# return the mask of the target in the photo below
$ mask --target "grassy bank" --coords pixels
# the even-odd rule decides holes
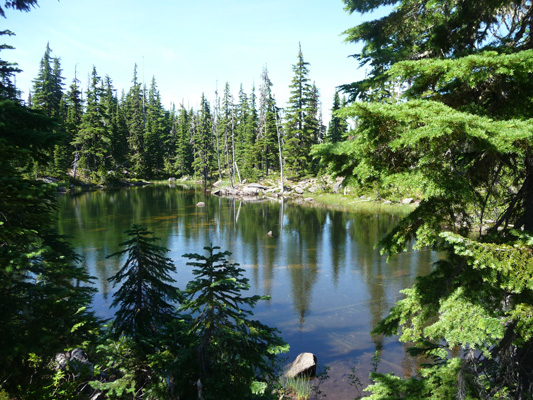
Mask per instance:
[[[317,206],[321,206],[341,211],[363,213],[391,213],[399,215],[406,215],[416,207],[416,204],[386,203],[365,198],[364,199],[348,195],[329,193],[318,194],[306,193],[302,196],[306,198],[312,198],[314,202],[304,202],[307,204]]]

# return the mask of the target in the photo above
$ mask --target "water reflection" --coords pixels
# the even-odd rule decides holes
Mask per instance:
[[[61,233],[73,236],[73,243],[90,273],[97,278],[99,292],[95,299],[95,307],[102,316],[110,317],[111,289],[106,280],[120,268],[121,260],[104,258],[119,249],[119,243],[125,240],[123,232],[135,223],[145,225],[162,239],[162,245],[172,250],[168,255],[175,261],[178,271],[175,277],[181,289],[193,277],[182,256],[186,253],[203,253],[203,247],[212,243],[232,252],[232,261],[240,263],[250,280],[252,294],[265,294],[272,297],[270,301],[260,303],[254,313],[263,322],[280,328],[284,337],[291,345],[290,358],[303,351],[311,351],[318,355],[319,362],[332,366],[331,398],[354,398],[345,375],[357,364],[363,376],[376,349],[381,350],[383,371],[391,371],[401,375],[409,374],[416,365],[411,359],[405,357],[404,346],[393,339],[369,335],[371,331],[400,297],[400,290],[411,285],[417,275],[427,274],[435,255],[430,252],[408,252],[394,258],[388,263],[375,247],[378,240],[398,222],[399,216],[376,213],[352,214],[320,208],[311,208],[275,201],[250,202],[206,196],[201,192],[161,186],[143,187],[62,197],[58,223]],[[196,206],[201,201],[207,205],[202,208]]]

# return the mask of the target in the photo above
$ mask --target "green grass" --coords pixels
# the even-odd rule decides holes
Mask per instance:
[[[325,207],[348,212],[367,213],[381,213],[383,212],[403,216],[411,212],[417,205],[404,205],[399,203],[383,204],[383,202],[363,199],[349,195],[335,194],[311,194],[306,193],[304,197],[310,197],[314,199],[315,205],[321,205]]]
[[[284,396],[283,398],[293,399],[300,400],[308,400],[313,392],[314,386],[311,380],[307,379],[291,378],[287,377],[282,379],[282,386],[287,397]]]

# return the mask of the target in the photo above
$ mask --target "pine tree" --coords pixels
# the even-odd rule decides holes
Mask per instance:
[[[66,132],[66,142],[64,146],[65,152],[68,156],[65,157],[65,161],[72,162],[73,172],[74,179],[76,177],[79,158],[80,155],[73,143],[74,139],[78,136],[81,125],[83,110],[83,103],[82,94],[79,88],[80,81],[75,76],[69,90],[65,96],[66,114],[63,124],[63,126]],[[58,165],[58,169],[66,168],[67,169],[72,165],[65,165],[62,163]]]
[[[318,136],[319,126],[317,118],[317,113],[318,107],[317,100],[317,94],[310,83],[308,75],[309,71],[308,67],[309,63],[304,61],[302,50],[300,44],[297,63],[293,67],[294,76],[290,86],[291,90],[291,94],[286,115],[285,132],[285,156],[287,167],[297,174],[304,174],[311,171],[311,160],[310,153],[311,145],[318,143]]]
[[[203,93],[202,95],[200,109],[195,116],[194,120],[192,140],[193,138],[193,144],[194,160],[192,165],[195,175],[202,177],[205,185],[214,168],[215,159],[214,146],[212,135],[212,120],[210,106]]]
[[[233,97],[230,90],[229,83],[226,83],[222,100],[222,106],[219,114],[218,131],[219,137],[223,143],[222,161],[223,169],[227,172],[232,183],[235,181],[235,113],[233,101]]]
[[[249,100],[241,85],[239,92],[239,102],[236,106],[235,113],[235,151],[236,163],[239,167],[239,171],[242,178],[246,178],[251,179],[255,178],[255,173],[254,166],[256,162],[254,151],[254,147],[256,135],[257,123],[257,112],[255,108],[255,94],[253,90]]]
[[[318,163],[314,162],[310,156],[311,146],[318,143],[322,142],[324,127],[322,123],[321,106],[318,89],[314,83],[311,85],[304,121],[303,130],[305,137],[309,138],[308,152],[306,156],[307,160],[307,171],[313,173],[317,172]]]
[[[339,142],[344,139],[344,136],[346,132],[346,126],[345,119],[337,114],[337,112],[341,107],[341,103],[340,96],[338,91],[336,91],[334,97],[333,105],[331,111],[331,118],[329,126],[327,135],[329,143],[335,143]]]
[[[248,172],[248,178],[255,178],[255,171],[257,171],[258,159],[257,154],[253,151],[256,146],[256,142],[258,135],[258,115],[256,105],[256,100],[255,87],[253,87],[249,100],[249,111],[246,119],[244,132],[246,148],[246,153],[244,163],[244,167]]]
[[[212,131],[211,133],[213,146],[216,158],[217,169],[218,173],[218,179],[222,181],[222,172],[223,154],[221,154],[223,150],[222,147],[223,146],[222,141],[218,127],[219,123],[220,107],[220,99],[218,95],[218,87],[215,91],[215,98],[213,110],[211,123]]]
[[[41,61],[38,76],[33,80],[32,108],[43,110],[48,117],[59,117],[59,112],[60,104],[63,93],[63,78],[61,75],[60,59],[51,56],[51,50],[48,43],[45,52]]]
[[[137,79],[137,66],[135,64],[132,85],[127,94],[124,106],[125,118],[128,130],[129,161],[129,165],[133,172],[143,177],[145,171],[145,151],[144,134],[145,126],[144,89]]]
[[[190,313],[193,318],[189,331],[190,343],[188,352],[183,352],[186,358],[182,360],[192,378],[188,377],[193,383],[201,382],[204,399],[238,399],[249,398],[252,393],[252,387],[268,386],[265,382],[271,382],[276,372],[276,354],[287,351],[288,347],[282,340],[277,330],[251,319],[253,314],[251,310],[257,302],[267,298],[259,296],[244,297],[242,292],[248,290],[248,280],[242,276],[243,270],[237,264],[228,262],[229,252],[216,252],[220,247],[204,247],[208,255],[189,254],[183,256],[194,261],[186,263],[193,267],[194,279],[188,283],[186,291],[187,297],[182,306],[181,311]]]
[[[109,338],[99,347],[104,356],[103,363],[107,369],[117,375],[114,380],[106,382],[92,381],[93,386],[111,396],[125,392],[133,393],[133,398],[160,398],[168,394],[168,386],[165,381],[164,372],[157,368],[155,360],[160,356],[163,344],[170,334],[168,328],[170,323],[177,317],[176,307],[180,297],[179,290],[171,284],[175,282],[171,275],[177,271],[171,260],[164,256],[169,250],[154,243],[158,240],[144,227],[135,224],[131,229],[124,232],[131,238],[120,244],[124,249],[107,257],[126,257],[125,263],[116,274],[109,279],[113,286],[120,285],[119,289],[113,295],[112,307],[117,307]]]
[[[106,183],[114,183],[122,177],[122,166],[127,162],[128,149],[127,136],[128,134],[121,104],[118,98],[110,77],[106,75],[103,82],[102,107],[104,111],[105,118],[104,122],[106,129],[106,133],[109,140],[108,168],[111,168],[106,174]]]
[[[193,153],[191,143],[191,121],[194,117],[192,114],[192,109],[189,114],[182,104],[177,120],[175,129],[176,129],[176,137],[177,142],[176,147],[176,152],[175,171],[180,176],[184,176],[192,174]]]
[[[162,327],[176,316],[176,303],[179,298],[179,291],[171,284],[175,282],[170,274],[175,273],[176,269],[171,260],[163,255],[170,250],[153,244],[160,239],[150,236],[153,234],[144,227],[135,224],[131,229],[124,232],[131,238],[120,244],[124,249],[107,257],[115,257],[128,256],[122,268],[109,280],[114,286],[120,284],[121,286],[113,296],[112,307],[118,307],[112,327],[114,333],[117,337],[124,335],[132,337],[137,344],[145,341],[150,342],[150,338],[157,334]]]
[[[153,178],[161,174],[164,168],[164,159],[165,147],[168,142],[170,128],[168,124],[168,117],[162,105],[160,96],[154,76],[148,95],[148,99],[146,107],[146,125],[144,138],[145,148],[145,176],[148,178]]]
[[[373,375],[372,399],[399,398],[451,399],[460,398],[527,398],[533,391],[532,359],[533,261],[531,249],[533,228],[533,147],[531,62],[533,55],[531,48],[532,39],[528,27],[533,21],[527,3],[508,1],[449,2],[397,1],[395,10],[381,19],[364,23],[347,31],[349,41],[364,41],[363,51],[356,57],[364,64],[371,63],[372,70],[365,80],[344,86],[353,99],[375,99],[373,103],[355,103],[340,112],[341,116],[357,118],[358,125],[351,140],[321,148],[323,161],[338,161],[335,167],[364,187],[373,186],[385,190],[393,183],[417,187],[424,196],[422,203],[381,241],[385,252],[392,254],[407,249],[411,240],[417,247],[430,246],[446,254],[428,276],[420,277],[374,331],[388,335],[399,334],[402,341],[416,343],[411,352],[425,355],[429,363],[423,366],[415,377],[406,380],[390,375]],[[346,0],[347,10],[365,12],[391,2],[385,1],[370,2]]]
[[[178,147],[179,140],[177,126],[178,128],[178,121],[179,115],[177,111],[174,103],[172,103],[170,109],[167,114],[168,114],[167,125],[168,123],[168,134],[165,140],[165,146],[163,158],[165,174],[170,177],[176,176],[176,158]]]
[[[87,99],[86,110],[82,117],[80,128],[72,143],[79,155],[78,167],[82,169],[85,176],[91,179],[97,180],[105,177],[107,172],[106,165],[107,155],[109,154],[110,142],[108,131],[105,122],[107,118],[106,111],[102,104],[102,99],[104,92],[100,79],[94,66],[90,78],[90,84],[87,94]]]
[[[7,99],[14,100],[18,99],[17,90],[13,81],[16,73],[22,71],[15,64],[4,60],[0,60],[0,96]],[[8,30],[0,30],[0,36],[14,36],[15,34]],[[6,44],[0,45],[0,50],[13,49],[15,48]],[[0,7],[0,14],[2,13],[2,9]]]
[[[29,169],[34,162],[46,164],[59,136],[54,134],[55,125],[49,118],[22,105],[11,90],[14,86],[10,79],[14,71],[12,67],[0,70],[0,79],[5,89],[0,94],[0,301],[0,378],[3,395],[9,398],[49,398],[53,390],[57,388],[50,362],[57,353],[66,349],[78,346],[90,338],[88,331],[94,327],[94,317],[84,309],[90,305],[93,292],[89,285],[90,280],[85,269],[78,264],[78,257],[54,227],[57,208],[57,188],[42,182],[29,179]]]
[[[5,3],[5,7],[7,8],[11,8],[27,12],[31,10],[31,7],[35,7],[37,4],[37,0],[6,0]],[[4,9],[0,6],[0,16],[5,17],[6,17]]]
[[[255,149],[257,156],[258,163],[260,163],[260,168],[267,177],[270,169],[279,168],[279,162],[277,136],[277,127],[276,123],[278,110],[272,90],[273,85],[268,75],[267,67],[265,66],[262,73],[261,78],[259,105],[259,111],[257,133],[257,137],[255,141]]]

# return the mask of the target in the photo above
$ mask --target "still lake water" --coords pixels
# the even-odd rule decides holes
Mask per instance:
[[[300,352],[314,352],[321,366],[330,366],[330,378],[321,386],[329,399],[353,399],[358,393],[349,383],[348,375],[354,365],[362,381],[366,384],[371,359],[377,349],[382,349],[379,372],[393,372],[401,376],[411,374],[417,363],[405,355],[405,345],[395,339],[372,336],[370,332],[400,297],[400,290],[412,285],[416,276],[427,274],[437,256],[429,251],[412,251],[393,257],[388,263],[375,247],[378,240],[399,221],[399,216],[382,213],[352,213],[272,201],[250,202],[204,195],[200,192],[162,185],[139,188],[100,191],[64,196],[60,199],[59,226],[60,233],[73,236],[72,243],[87,269],[96,279],[98,293],[95,297],[94,307],[100,316],[111,317],[112,286],[106,281],[121,267],[121,260],[104,258],[120,249],[119,244],[126,238],[123,232],[134,224],[144,225],[162,240],[161,245],[170,249],[168,256],[175,262],[178,272],[175,278],[180,289],[184,289],[192,274],[182,255],[186,253],[204,253],[203,247],[211,243],[231,252],[230,261],[239,263],[250,283],[250,290],[246,295],[258,294],[271,296],[271,300],[259,302],[254,311],[255,318],[268,325],[277,327],[291,347],[288,357],[291,362]],[[207,203],[203,209],[195,206],[200,201]]]

